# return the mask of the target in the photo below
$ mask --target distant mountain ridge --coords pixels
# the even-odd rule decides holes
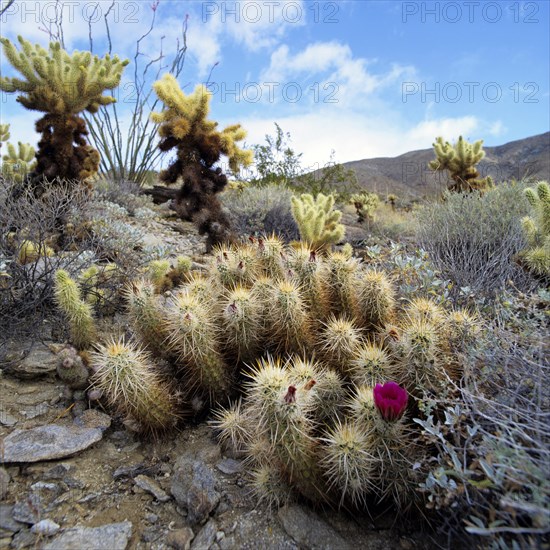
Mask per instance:
[[[432,172],[428,167],[428,162],[435,158],[433,148],[407,152],[397,157],[385,157],[361,160],[342,163],[344,167],[355,171],[360,185],[368,191],[373,191],[383,196],[392,193],[403,199],[421,198],[441,193],[447,186],[447,172]],[[542,134],[510,142],[500,146],[484,147],[487,156],[477,165],[481,176],[491,175],[496,182],[530,176],[539,179],[550,181],[550,131]]]

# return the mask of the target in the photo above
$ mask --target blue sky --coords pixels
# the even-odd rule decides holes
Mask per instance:
[[[239,121],[248,131],[247,144],[262,143],[266,133],[273,134],[275,121],[292,136],[291,144],[308,166],[324,165],[333,149],[338,162],[381,156],[393,156],[415,149],[428,148],[438,134],[452,141],[461,134],[471,140],[484,139],[486,145],[495,145],[549,131],[550,1],[445,1],[433,2],[376,0],[327,2],[286,0],[237,2],[196,2],[160,0],[156,9],[156,29],[141,43],[144,55],[157,56],[160,37],[164,36],[164,52],[170,60],[185,17],[189,15],[187,36],[188,52],[179,83],[189,92],[198,83],[207,83],[212,91],[211,117],[223,126]],[[103,17],[111,1],[61,1],[65,22],[65,38],[67,50],[89,48],[86,14],[91,15],[95,6],[97,22],[93,22],[94,52],[103,55],[106,46]],[[118,0],[117,7],[110,15],[113,51],[133,59],[136,39],[150,26],[153,1]],[[38,28],[54,15],[56,0],[18,0],[2,21],[1,34],[13,40],[19,32],[32,41],[47,45],[48,35]],[[12,123],[12,141],[38,141],[31,125],[37,114],[27,112],[9,95],[1,96],[1,121]],[[119,93],[121,111],[128,117],[132,107],[124,92]],[[126,68],[124,90],[131,90],[132,67]],[[2,55],[1,74],[14,74]]]

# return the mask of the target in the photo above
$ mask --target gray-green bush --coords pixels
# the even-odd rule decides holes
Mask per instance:
[[[259,235],[275,233],[283,239],[289,241],[299,239],[299,230],[291,213],[290,200],[292,194],[288,189],[275,185],[269,185],[263,188],[249,187],[242,190],[228,190],[221,195],[221,202],[227,210],[233,229],[240,235]]]
[[[522,190],[527,186],[522,181],[502,184],[483,195],[476,193],[466,195],[446,193],[442,202],[429,204],[420,209],[417,214],[417,236],[420,246],[428,252],[435,267],[458,288],[468,287],[472,292],[493,294],[505,285],[508,279],[520,284],[525,282],[525,277],[514,260],[516,254],[526,246],[520,221],[528,211],[528,204]]]

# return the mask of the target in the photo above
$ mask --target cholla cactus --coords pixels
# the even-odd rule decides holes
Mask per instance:
[[[349,202],[355,207],[358,218],[358,222],[362,223],[367,220],[369,222],[374,220],[374,213],[380,202],[379,196],[375,193],[364,192],[362,193],[353,194],[350,198]]]
[[[526,217],[522,220],[522,225],[529,244],[529,248],[523,251],[520,255],[526,266],[531,272],[540,277],[550,277],[550,186],[546,181],[542,181],[537,184],[536,188],[529,188],[525,190],[525,194],[532,208],[533,212],[532,216]]]
[[[217,123],[207,119],[211,94],[204,86],[197,86],[192,94],[186,95],[181,89],[175,77],[166,73],[162,79],[155,82],[152,87],[166,107],[161,113],[151,113],[151,119],[155,122],[161,124],[159,131],[162,140],[159,145],[160,151],[177,150],[177,159],[168,168],[160,173],[160,180],[166,183],[174,183],[180,178],[184,181],[176,199],[176,209],[182,218],[194,221],[201,234],[209,234],[208,247],[231,238],[229,221],[216,196],[227,184],[227,178],[219,167],[214,170],[213,166],[224,154],[228,159],[230,170],[235,173],[243,166],[249,166],[252,161],[252,152],[238,148],[238,142],[246,138],[246,131],[238,124],[230,125],[220,132],[217,128]]]
[[[91,306],[81,298],[81,294],[77,284],[69,275],[65,270],[60,269],[55,272],[55,283],[54,287],[55,299],[59,307],[65,315],[69,323],[71,340],[74,345],[79,349],[84,349],[90,346],[96,340],[96,329]]]
[[[10,136],[10,132],[9,131],[10,125],[8,124],[0,124],[0,148],[2,147],[2,143],[7,141],[8,140]]]
[[[442,137],[437,137],[433,146],[437,158],[429,162],[429,168],[435,171],[445,170],[449,171],[453,183],[449,183],[448,190],[456,192],[462,192],[483,191],[493,187],[493,182],[490,176],[483,178],[479,178],[479,173],[475,166],[485,157],[485,153],[482,148],[483,140],[479,140],[472,144],[469,143],[460,136],[457,143],[454,145],[444,141]]]
[[[28,173],[35,169],[37,163],[33,161],[35,154],[35,149],[29,144],[18,142],[17,150],[13,144],[9,143],[7,145],[7,154],[3,156],[2,173],[8,180],[10,179],[17,183],[22,183]]]
[[[291,212],[298,226],[301,238],[304,241],[315,250],[327,250],[331,245],[336,244],[344,238],[345,232],[345,227],[339,223],[343,214],[337,210],[333,210],[335,199],[333,195],[324,195],[320,193],[316,198],[309,194],[303,194],[299,197],[291,197]]]
[[[36,169],[31,175],[38,192],[43,189],[43,179],[52,180],[56,178],[71,180],[83,180],[97,173],[99,162],[99,153],[86,143],[87,130],[84,120],[77,115],[84,110],[94,113],[102,106],[115,102],[114,97],[102,95],[105,90],[110,90],[118,86],[124,68],[130,60],[121,61],[117,56],[111,58],[108,54],[102,59],[87,52],[74,52],[71,56],[56,42],[51,42],[48,51],[39,45],[33,45],[19,36],[21,52],[6,38],[0,38],[7,60],[25,79],[0,76],[0,90],[10,93],[21,92],[16,100],[28,109],[47,113],[36,124],[36,130],[42,134],[38,152]]]

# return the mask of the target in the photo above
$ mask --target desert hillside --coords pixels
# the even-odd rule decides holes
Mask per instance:
[[[394,157],[384,157],[360,160],[344,163],[345,168],[355,170],[360,186],[383,195],[393,193],[403,198],[418,198],[435,195],[445,188],[447,173],[434,173],[428,167],[428,162],[434,158],[433,148],[413,151]],[[486,157],[479,163],[479,171],[482,176],[490,175],[497,181],[520,179],[527,176],[546,180],[550,179],[550,132],[510,142],[499,146],[485,147]]]

